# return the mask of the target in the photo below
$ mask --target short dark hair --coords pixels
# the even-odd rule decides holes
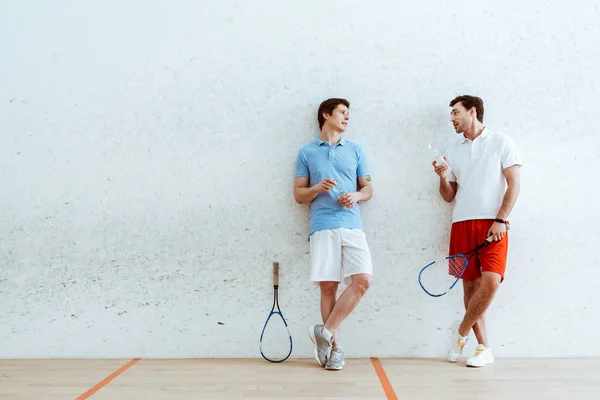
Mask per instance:
[[[474,96],[467,95],[463,95],[455,98],[450,102],[449,106],[451,107],[460,102],[468,110],[475,107],[477,114],[477,119],[483,124],[484,110],[484,104],[482,99],[478,97]]]
[[[341,98],[331,98],[322,102],[319,107],[318,112],[318,117],[319,127],[321,130],[325,122],[325,118],[323,117],[323,113],[331,115],[337,106],[341,104],[349,108],[350,104],[348,100]]]

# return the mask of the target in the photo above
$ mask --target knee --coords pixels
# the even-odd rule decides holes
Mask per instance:
[[[337,293],[338,283],[334,282],[322,282],[321,285],[321,293],[322,297],[327,298],[335,298]]]
[[[495,281],[487,282],[488,290],[495,293],[498,290],[500,286],[500,282]]]
[[[488,292],[495,293],[498,289],[500,286],[501,279],[500,275],[494,273],[493,275],[484,276],[484,278],[488,278],[486,279],[482,279],[481,285],[483,285]]]
[[[364,295],[366,292],[370,287],[372,283],[372,278],[370,275],[364,274],[360,274],[362,275],[356,277],[353,281],[353,286],[354,284],[361,295]]]

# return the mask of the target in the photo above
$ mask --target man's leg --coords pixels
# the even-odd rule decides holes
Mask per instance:
[[[467,366],[473,366],[480,367],[493,362],[493,357],[488,346],[485,322],[485,313],[492,301],[503,279],[506,262],[508,239],[507,234],[502,241],[496,242],[480,251],[478,255],[469,263],[463,277],[464,302],[466,311],[463,319],[459,326],[453,331],[452,344],[447,356],[449,361],[456,362],[461,355],[469,333],[473,329],[479,343],[474,356],[467,360]],[[462,251],[461,248],[472,248],[474,241],[480,242],[487,233],[493,221],[485,220],[475,220],[453,225],[451,237],[451,252]]]
[[[370,286],[372,281],[372,275],[373,271],[370,251],[364,231],[357,229],[342,229],[341,234],[342,254],[344,274],[345,277],[351,276],[350,285],[346,288],[337,301],[325,324],[326,329],[335,334],[339,331],[339,327],[343,321],[356,307]]]
[[[470,330],[473,329],[479,344],[478,349],[484,349],[488,347],[485,325],[484,315],[492,300],[501,280],[500,275],[490,272],[483,272],[481,277],[463,281],[464,301],[466,312],[464,317],[458,328],[454,327],[452,339],[452,344],[448,352],[447,357],[450,362],[457,362],[463,351],[464,345],[466,344]],[[496,278],[492,275],[497,275],[497,284]]]
[[[370,252],[364,231],[356,229],[340,229],[341,237],[343,265],[343,279],[348,286],[330,309],[331,300],[322,303],[323,318],[325,322],[321,335],[327,337],[331,336],[333,340],[330,353],[324,368],[330,370],[342,370],[345,363],[343,349],[340,345],[339,335],[341,323],[357,306],[371,284],[373,271]],[[324,314],[330,310],[326,319]],[[335,294],[329,293],[330,298]],[[313,336],[321,336],[317,334]]]
[[[336,298],[339,282],[320,282],[321,296],[321,311],[322,319],[324,324],[326,323],[333,310],[336,303]],[[333,345],[335,346],[339,345],[339,330],[333,332]]]
[[[468,305],[471,298],[477,289],[479,285],[481,278],[478,278],[473,280],[463,280],[464,301],[465,309],[466,310],[468,309]],[[478,343],[488,347],[486,327],[485,326],[485,313],[473,326],[473,330],[477,339]]]
[[[473,284],[472,292],[467,301],[468,289],[465,287],[465,299],[466,313],[457,334],[462,335],[466,329],[467,334],[471,324],[478,340],[478,344],[474,355],[466,360],[467,367],[481,367],[494,362],[494,357],[487,341],[484,318],[485,312],[491,303],[501,281],[501,275],[494,272],[482,271],[482,277],[477,280],[478,282]]]
[[[344,291],[336,302],[330,314],[325,322],[325,328],[334,335],[334,346],[339,331],[339,327],[342,322],[356,307],[370,286],[373,278],[368,274],[357,274],[352,276],[352,282]]]
[[[327,331],[324,327],[325,322],[335,307],[336,303],[336,295],[339,282],[342,280],[342,249],[341,236],[338,229],[318,231],[310,236],[311,264],[310,280],[316,283],[320,286],[321,298],[321,313],[324,324],[309,325],[309,336],[314,345],[313,349],[315,358],[319,365],[324,367],[329,357],[333,344],[334,339],[339,340],[338,336],[334,337],[332,332]]]
[[[468,333],[470,328],[477,329],[484,333],[481,337],[477,337],[479,344],[483,345],[487,348],[488,346],[485,328],[484,316],[503,280],[506,264],[508,249],[508,233],[502,240],[494,242],[489,246],[481,250],[477,257],[481,267],[481,277],[478,281],[466,305],[466,314],[459,328],[459,334]],[[492,221],[482,221],[479,228],[482,232],[487,230]]]
[[[467,336],[469,332],[475,325],[484,316],[485,312],[491,303],[500,285],[502,279],[501,275],[494,272],[484,271],[478,281],[477,286],[470,298],[466,308],[466,313],[460,326],[458,332],[462,336]],[[485,343],[479,342],[487,347],[487,337],[482,337],[485,341]],[[485,327],[483,323],[483,331],[485,334]],[[481,327],[480,325],[477,329]]]
[[[331,334],[333,340],[330,353],[325,364],[325,368],[329,370],[339,370],[343,369],[345,362],[344,352],[339,340],[340,325],[343,320],[354,310],[370,285],[371,281],[371,275],[367,274],[356,274],[351,276],[351,282],[336,302],[326,318],[324,313],[328,311],[326,307],[332,303],[327,301],[325,307],[322,302],[323,317],[325,321],[323,329],[323,334]]]

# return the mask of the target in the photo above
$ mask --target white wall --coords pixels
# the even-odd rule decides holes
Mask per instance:
[[[462,314],[460,289],[441,299],[431,299],[420,290],[415,277],[424,262],[446,250],[451,208],[439,197],[426,146],[431,143],[442,145],[455,137],[448,124],[448,101],[458,94],[477,94],[486,101],[486,125],[510,135],[523,153],[522,192],[512,216],[511,248],[506,279],[488,315],[489,336],[497,356],[600,356],[599,266],[598,262],[600,139],[597,131],[600,106],[600,10],[596,1],[551,1],[537,6],[513,0],[483,5],[462,1],[405,2],[393,1],[228,1],[32,2],[5,0],[0,4],[0,183],[0,357],[256,357],[257,339],[271,303],[271,262],[277,260],[282,264],[281,303],[294,334],[295,356],[311,356],[306,326],[319,320],[317,289],[308,280],[308,209],[294,203],[292,189],[295,157],[299,148],[317,136],[316,109],[323,99],[339,95],[351,100],[351,123],[346,136],[362,144],[370,157],[376,195],[362,209],[374,260],[376,279],[366,298],[341,328],[347,356],[442,356],[450,323]]]

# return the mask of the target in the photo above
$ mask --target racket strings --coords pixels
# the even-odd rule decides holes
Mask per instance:
[[[467,262],[465,258],[461,257],[450,257],[438,260],[437,260],[422,271],[420,277],[421,284],[426,291],[433,295],[440,295],[445,293],[453,286],[460,275]]]
[[[452,276],[454,278],[458,278],[460,275],[466,263],[466,259],[463,257],[451,257],[447,259],[448,263],[448,274]]]
[[[285,358],[288,354],[290,350],[290,334],[289,330],[280,314],[274,313],[269,319],[265,327],[262,335],[261,350],[265,357],[271,360],[280,360]]]

